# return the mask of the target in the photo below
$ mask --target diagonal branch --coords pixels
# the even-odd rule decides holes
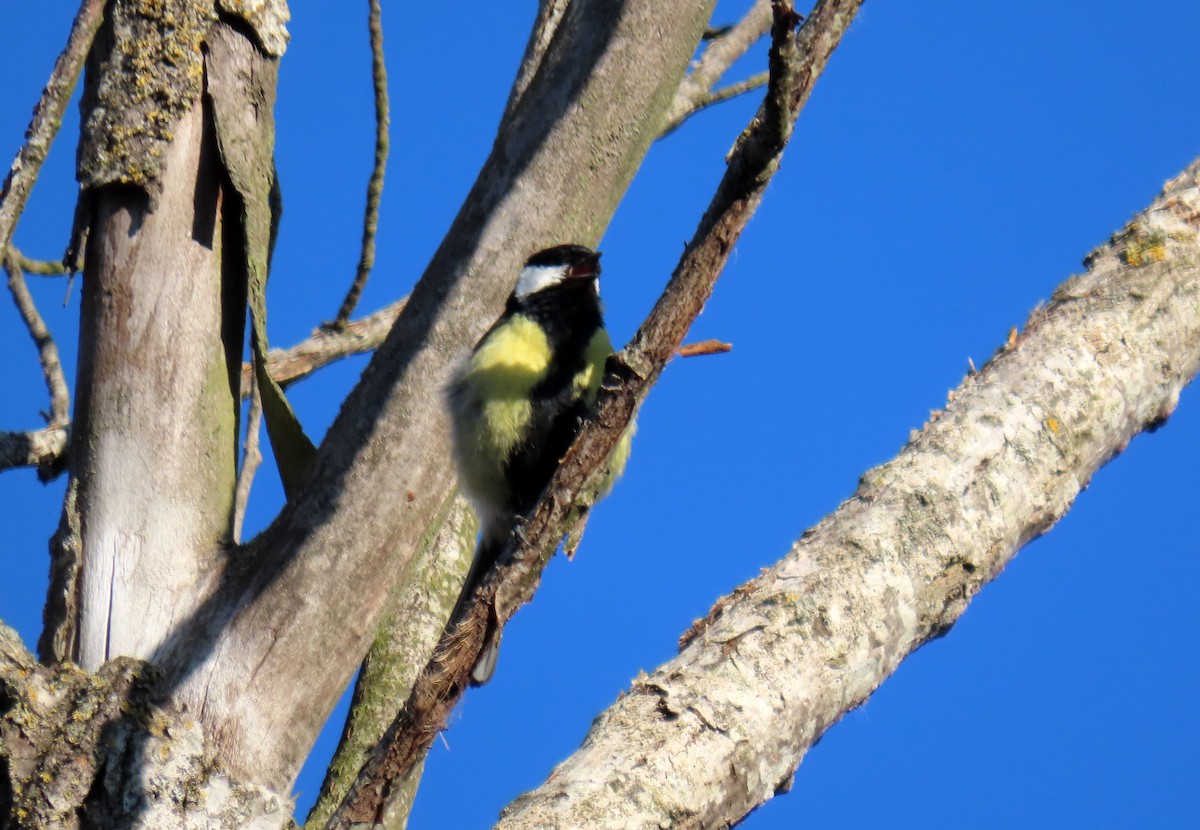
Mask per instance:
[[[862,703],[916,648],[946,633],[982,586],[997,576],[1021,547],[1053,526],[1096,472],[1142,430],[1158,428],[1177,405],[1180,389],[1200,370],[1200,165],[1197,159],[1147,210],[1088,259],[1088,273],[1068,280],[981,372],[967,376],[938,418],[910,441],[897,458],[864,474],[854,495],[797,541],[781,561],[722,600],[682,638],[679,656],[634,682],[632,688],[596,719],[581,748],[553,771],[546,783],[512,803],[497,826],[503,830],[590,826],[589,816],[603,816],[610,827],[729,827],[776,793],[786,791],[804,754],[842,715]]]
[[[61,120],[103,16],[104,0],[83,0],[75,19],[66,46],[56,61],[49,80],[36,107],[26,134],[26,141],[19,152],[0,192],[0,256],[11,241],[13,231],[59,128]]]
[[[327,830],[350,827],[353,823],[376,821],[388,794],[420,760],[467,686],[469,674],[480,652],[492,612],[502,624],[534,594],[543,569],[563,537],[586,514],[589,487],[593,496],[606,474],[604,464],[644,398],[708,298],[733,244],[756,208],[789,137],[794,120],[862,0],[824,0],[797,36],[791,32],[799,19],[789,4],[776,3],[771,54],[772,83],[758,115],[734,148],[726,174],[668,286],[630,346],[610,360],[609,382],[592,416],[573,445],[524,530],[524,540],[508,565],[494,571],[484,582],[460,623],[443,638],[437,653],[418,680],[406,705],[367,762],[343,805],[327,825]]]
[[[383,33],[379,0],[368,0],[369,8],[368,23],[373,60],[372,69],[376,124],[376,138],[373,170],[368,185],[360,257],[355,278],[330,328],[343,329],[356,308],[375,261],[375,245],[380,204],[389,150],[389,102],[386,67],[383,49]]]

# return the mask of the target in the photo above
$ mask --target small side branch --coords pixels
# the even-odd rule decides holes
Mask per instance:
[[[3,263],[8,276],[8,285],[16,306],[38,350],[40,362],[50,398],[49,425],[56,428],[66,426],[70,417],[70,397],[66,380],[55,343],[29,292],[20,269],[7,257]]]
[[[349,356],[373,351],[381,345],[407,302],[407,298],[403,298],[363,318],[347,323],[339,329],[321,328],[305,340],[285,349],[270,349],[267,356],[269,374],[283,387],[304,378],[318,369]],[[249,395],[249,378],[253,373],[250,363],[245,363],[242,370],[242,399]]]
[[[763,73],[745,81],[730,85],[716,92],[712,90],[734,63],[741,57],[770,30],[772,19],[771,0],[757,0],[741,21],[713,38],[690,72],[681,83],[664,122],[660,137],[671,133],[690,117],[700,110],[762,86],[766,81],[767,73]]]
[[[43,429],[24,432],[0,431],[0,471],[28,467],[36,467],[42,480],[53,479],[62,469],[61,463],[67,448],[69,436],[68,429],[60,427],[48,427]]]
[[[12,263],[25,274],[29,275],[49,277],[64,276],[72,273],[63,260],[41,260],[28,258],[14,246],[10,244],[7,256]]]
[[[11,242],[13,231],[60,126],[63,115],[103,16],[104,0],[84,0],[76,16],[65,48],[56,61],[49,80],[36,107],[26,134],[26,142],[17,154],[0,194],[0,256]]]
[[[368,184],[360,258],[355,278],[331,326],[337,330],[345,326],[358,303],[375,261],[375,247],[379,210],[389,149],[389,103],[386,67],[383,49],[383,33],[379,0],[368,0],[369,6],[368,22],[373,60],[372,64],[376,123],[376,138],[373,170]]]

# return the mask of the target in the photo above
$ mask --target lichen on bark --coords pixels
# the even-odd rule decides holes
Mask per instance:
[[[78,179],[85,189],[108,184],[129,184],[144,188],[154,202],[162,189],[158,178],[177,123],[191,108],[203,88],[204,72],[201,44],[217,14],[213,4],[191,0],[113,0],[90,57],[81,107],[84,121],[78,156]]]
[[[27,830],[165,829],[280,830],[293,826],[290,801],[260,787],[232,780],[210,747],[198,722],[187,713],[177,714],[158,703],[155,686],[160,673],[144,661],[119,657],[90,674],[68,662],[52,669],[38,664],[13,630],[0,624],[0,818]]]

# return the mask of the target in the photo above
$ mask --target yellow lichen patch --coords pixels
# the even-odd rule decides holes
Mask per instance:
[[[1046,419],[1045,423],[1047,428],[1057,436],[1060,432],[1060,425],[1056,418],[1051,417]]]
[[[1131,222],[1114,238],[1114,242],[1124,245],[1120,253],[1123,262],[1132,267],[1139,267],[1154,262],[1162,262],[1168,258],[1166,243],[1168,239],[1167,235],[1160,231],[1148,231],[1140,222]]]

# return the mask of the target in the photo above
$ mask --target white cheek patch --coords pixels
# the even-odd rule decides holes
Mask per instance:
[[[524,297],[563,281],[567,269],[563,266],[525,266],[522,271],[517,281],[514,292],[517,297]]]

